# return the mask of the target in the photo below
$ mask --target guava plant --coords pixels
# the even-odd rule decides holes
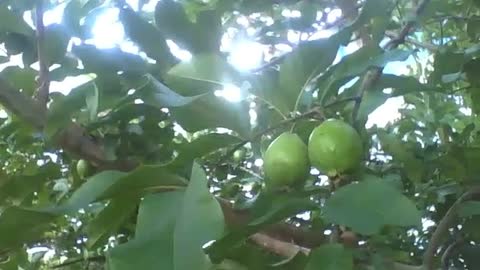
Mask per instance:
[[[0,11],[0,269],[214,270],[235,270],[244,269],[401,270],[480,269],[480,120],[479,56],[480,4],[478,0],[325,0],[1,0]]]

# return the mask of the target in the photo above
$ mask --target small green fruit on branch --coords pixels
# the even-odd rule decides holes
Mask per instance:
[[[310,166],[309,164],[307,147],[298,135],[290,132],[284,132],[273,141],[266,150],[264,157],[264,162],[265,184],[268,189],[276,189],[286,187],[290,187],[301,186],[308,175]]]
[[[361,162],[363,151],[363,147],[361,137],[354,128],[344,121],[336,119],[329,119],[314,129],[310,135],[308,145],[308,153],[310,161],[313,166],[331,177],[354,170],[358,167]]]

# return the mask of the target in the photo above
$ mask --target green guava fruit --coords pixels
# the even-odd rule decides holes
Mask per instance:
[[[77,163],[76,167],[78,175],[82,178],[83,178],[89,174],[89,164],[86,160],[82,159],[80,159]]]
[[[284,132],[270,143],[264,155],[264,162],[263,167],[265,175],[265,184],[267,188],[294,187],[304,183],[309,171],[310,167],[308,159],[308,152],[307,147],[297,134],[289,132]]]
[[[240,149],[236,150],[233,154],[233,159],[235,162],[239,162],[243,161],[246,155],[246,153],[245,149]]]
[[[358,167],[361,162],[363,151],[363,147],[361,137],[354,128],[344,121],[336,119],[329,119],[314,129],[310,135],[308,145],[308,154],[311,165],[329,176],[333,176],[354,170]]]

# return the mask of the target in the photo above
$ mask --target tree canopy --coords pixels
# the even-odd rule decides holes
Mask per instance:
[[[244,269],[401,270],[480,269],[480,87],[480,40],[480,0],[176,0],[0,0],[0,269],[106,269],[239,270]],[[372,117],[393,100],[399,105],[397,115],[382,115],[391,121],[380,124]],[[341,123],[336,126],[311,133],[323,123]],[[102,20],[106,13],[115,21],[110,25]],[[98,27],[105,29],[99,37]]]

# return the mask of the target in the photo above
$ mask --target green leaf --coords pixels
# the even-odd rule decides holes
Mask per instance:
[[[118,246],[110,250],[107,255],[107,261],[108,269],[113,270],[121,270],[142,269],[146,270],[167,269],[175,269],[172,260],[172,247],[171,240],[172,236],[164,234],[160,235],[152,235],[149,239],[139,240],[135,239],[124,244]]]
[[[220,89],[225,85],[234,84],[239,76],[233,67],[222,57],[216,54],[199,54],[193,56],[192,59],[180,63],[171,68],[168,72],[167,85],[175,86],[177,84],[187,84],[190,86],[203,89],[205,87]]]
[[[476,40],[480,35],[480,17],[478,16],[473,16],[472,15],[471,20],[468,20],[467,25],[467,30],[466,28],[467,33],[471,40]]]
[[[139,208],[135,236],[134,240],[114,248],[107,254],[107,261],[112,270],[129,270],[133,268],[144,269],[174,269],[173,240],[173,235],[177,216],[182,207],[185,191],[175,191],[148,195],[142,201]]]
[[[444,89],[428,84],[424,84],[419,82],[416,78],[408,76],[401,76],[390,74],[383,74],[379,79],[376,84],[379,89],[386,89],[390,88],[393,90],[391,96],[399,96],[411,93],[415,93],[433,91],[431,92],[440,91]]]
[[[311,251],[305,270],[314,270],[318,269],[325,270],[353,270],[353,257],[351,252],[347,250],[340,244],[327,244],[319,247]]]
[[[0,216],[0,249],[7,249],[22,245],[23,243],[40,238],[43,233],[49,228],[49,223],[53,221],[56,216],[48,212],[22,208],[18,207],[9,207],[4,210]]]
[[[83,30],[80,24],[81,19],[85,17],[90,11],[98,7],[102,4],[102,1],[94,0],[70,0],[65,7],[62,18],[62,23],[66,28],[69,35],[77,37],[83,37]]]
[[[467,217],[475,215],[480,215],[480,202],[470,201],[462,203],[461,207],[459,211],[459,216],[462,217]]]
[[[175,270],[208,269],[208,261],[206,256],[202,249],[203,246],[210,241],[218,239],[224,233],[224,219],[222,210],[218,202],[209,191],[207,187],[207,178],[202,168],[195,162],[191,172],[192,177],[186,191],[181,211],[178,216],[174,234],[174,262]]]
[[[98,91],[95,83],[90,81],[71,90],[69,94],[65,96],[59,93],[52,95],[53,101],[49,109],[47,119],[46,133],[50,136],[54,135],[57,131],[63,129],[79,112],[83,108],[87,105],[86,102],[93,102],[89,96],[95,96],[97,91]],[[90,104],[91,106],[95,104]]]
[[[229,146],[238,143],[242,141],[238,137],[227,134],[211,133],[206,135],[202,136],[195,140],[187,144],[181,146],[178,150],[178,156],[170,163],[166,166],[172,171],[178,171],[187,168],[191,168],[195,159],[200,158],[212,152]]]
[[[246,138],[249,136],[250,130],[250,124],[248,114],[248,103],[243,101],[234,103],[210,93],[202,96],[186,106],[174,108],[171,109],[172,114],[176,121],[186,130],[190,132],[194,132],[206,129],[217,128],[226,128],[237,132],[241,137]],[[192,117],[194,115],[197,117]]]
[[[193,43],[192,36],[194,24],[189,20],[181,3],[175,1],[169,0],[164,0],[158,2],[155,8],[155,22],[160,31],[170,38],[181,47],[186,49],[191,50],[194,45]]]
[[[385,94],[379,89],[376,89],[372,91],[366,91],[364,95],[360,104],[359,110],[358,113],[358,119],[366,121],[368,118],[369,114],[373,112],[376,109],[387,101],[390,96],[391,95]]]
[[[480,89],[476,87],[474,88],[469,90],[471,102],[472,102],[472,110],[476,115],[480,114]]]
[[[0,202],[3,202],[8,199],[16,202],[20,202],[28,196],[37,191],[44,185],[53,179],[61,177],[61,175],[59,172],[59,165],[55,164],[51,162],[49,162],[42,166],[35,166],[35,172],[31,174],[25,174],[27,173],[11,176],[12,177],[3,176],[0,179]]]
[[[108,204],[102,211],[98,213],[96,217],[88,223],[86,230],[88,237],[87,246],[92,249],[98,247],[110,236],[114,234],[120,227],[132,214],[135,210],[137,205],[136,200],[127,198],[122,198],[120,199],[115,199],[111,200]]]
[[[3,69],[0,73],[1,77],[7,80],[11,86],[16,89],[21,90],[25,93],[32,96],[37,86],[35,78],[39,72],[31,68],[21,68],[17,66],[10,66]]]
[[[362,47],[353,53],[344,57],[339,63],[333,66],[318,79],[317,87],[320,89],[318,94],[320,102],[323,103],[327,102],[331,97],[337,95],[338,89],[350,80],[360,75],[369,68],[374,67],[385,67],[388,63],[396,61],[404,61],[410,56],[413,51],[396,49],[384,52],[376,45],[368,45]]]
[[[96,120],[97,119],[97,115],[99,103],[99,93],[98,89],[94,83],[93,86],[93,91],[88,91],[86,94],[86,105],[89,117],[89,121],[92,122]]]
[[[343,31],[327,39],[321,39],[307,42],[300,44],[298,48],[288,55],[280,66],[279,83],[279,88],[274,94],[282,96],[282,103],[275,104],[271,98],[267,100],[278,108],[282,113],[286,115],[290,112],[295,110],[298,102],[299,96],[305,91],[307,86],[315,76],[321,73],[332,63],[336,56],[339,47],[342,42],[350,36],[349,32]]]
[[[404,166],[406,173],[409,179],[413,181],[421,181],[425,171],[422,160],[416,157],[413,149],[409,149],[408,147],[405,147],[405,142],[396,137],[395,135],[379,129],[378,135],[382,148],[384,151],[392,156],[394,160],[400,163]]]
[[[99,49],[92,45],[86,44],[74,46],[71,52],[81,59],[86,71],[101,74],[109,74],[107,75],[117,74],[117,72],[123,72],[127,74],[142,75],[147,72],[147,66],[145,61],[138,55],[124,52],[120,48],[103,49]]]
[[[472,59],[464,64],[463,69],[464,72],[469,83],[474,86],[480,86],[480,80],[478,77],[477,72],[480,67],[480,60],[478,59]]]
[[[120,10],[119,18],[122,22],[127,36],[141,48],[148,56],[157,61],[157,64],[166,69],[174,63],[174,58],[170,51],[165,39],[161,32],[154,26],[141,18],[138,13],[129,8],[124,8]]]
[[[218,52],[220,47],[221,39],[223,34],[222,23],[222,15],[219,11],[212,9],[206,9],[199,12],[196,17],[196,22],[194,26],[192,34],[193,36],[191,51],[195,54],[204,53],[214,52]]]
[[[295,215],[306,211],[318,209],[318,205],[301,194],[287,193],[288,194],[270,193],[269,194],[261,193],[254,203],[254,205],[251,211],[253,216],[251,221],[247,224],[240,227],[234,227],[225,235],[210,246],[205,249],[207,253],[213,261],[217,261],[223,260],[230,248],[236,246],[253,234],[265,228],[269,225],[277,223]]]
[[[157,106],[162,108],[164,107],[168,108],[173,107],[181,107],[189,104],[193,102],[203,95],[191,96],[183,96],[170,89],[170,88],[149,74],[147,76],[149,80],[148,84],[140,90],[141,92],[139,95],[142,97],[145,103]]]
[[[186,183],[184,179],[176,175],[171,173],[163,165],[142,165],[129,173],[125,173],[116,171],[105,171],[90,177],[86,183],[76,190],[65,204],[55,209],[58,212],[70,212],[87,206],[91,203],[100,200],[121,197],[138,197],[149,189],[158,190],[184,187]]]
[[[45,39],[44,46],[44,50],[46,61],[48,65],[52,65],[54,63],[59,63],[64,57],[66,53],[68,44],[71,37],[68,35],[66,27],[60,24],[50,24],[45,29]]]
[[[434,57],[433,71],[430,78],[433,83],[439,84],[443,82],[442,77],[444,75],[460,72],[465,61],[464,53],[458,53],[453,51],[453,49],[449,49],[447,50],[442,50],[436,53]]]
[[[327,220],[334,223],[350,227],[354,231],[361,234],[370,235],[378,233],[382,227],[387,225],[400,226],[419,226],[421,223],[421,215],[414,203],[389,184],[384,182],[380,179],[371,176],[367,176],[361,183],[352,183],[337,190],[326,202],[324,210],[324,215]]]
[[[34,31],[23,19],[19,14],[17,14],[4,5],[0,6],[0,33],[6,32],[10,32],[22,34],[26,36],[30,36],[30,37],[34,35]]]
[[[163,235],[161,234],[169,235],[173,234],[178,214],[181,211],[184,199],[185,191],[183,190],[176,191],[156,194],[147,195],[142,201],[139,208],[135,236],[136,239],[149,239],[153,235]],[[173,244],[173,235],[171,240]],[[173,262],[173,257],[171,259]]]

